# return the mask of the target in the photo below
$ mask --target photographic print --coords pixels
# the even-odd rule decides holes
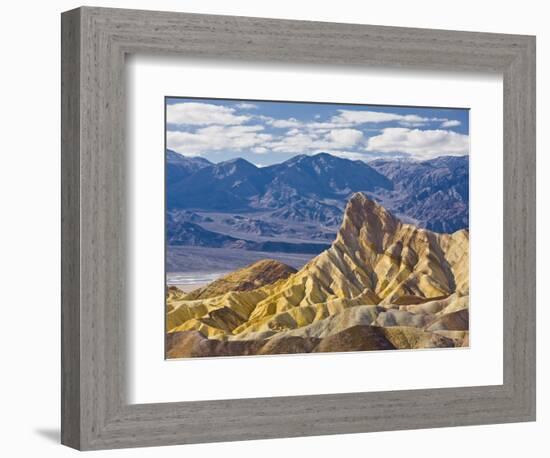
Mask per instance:
[[[165,250],[166,254],[165,345],[167,359],[409,349],[469,347],[469,109],[449,108],[165,97],[165,162]]]

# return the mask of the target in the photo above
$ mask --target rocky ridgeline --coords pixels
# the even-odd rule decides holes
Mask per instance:
[[[232,280],[212,294],[172,295],[168,297],[167,344],[168,358],[249,354],[371,350],[462,346],[468,344],[469,315],[468,310],[469,295],[468,270],[469,234],[465,229],[450,234],[434,232],[404,223],[363,193],[356,193],[350,199],[345,210],[342,224],[334,243],[295,274],[278,266],[282,274],[266,280],[264,275],[260,287],[243,290],[239,284],[255,284],[250,278],[261,269],[247,269],[235,273]]]

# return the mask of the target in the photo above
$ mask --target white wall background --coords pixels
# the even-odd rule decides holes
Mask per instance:
[[[59,154],[60,94],[59,56],[60,12],[80,5],[73,1],[57,0],[53,2],[11,2],[3,5],[0,32],[2,55],[0,111],[0,188],[2,220],[0,226],[1,355],[0,402],[1,441],[0,452],[5,456],[71,456],[77,453],[59,445],[60,301],[59,221],[60,167]],[[550,401],[547,390],[550,371],[548,324],[550,315],[544,308],[542,289],[550,271],[545,259],[550,255],[549,244],[543,234],[550,231],[548,214],[543,212],[550,185],[544,178],[550,171],[548,158],[545,153],[549,146],[545,126],[549,123],[548,82],[550,75],[550,32],[543,2],[535,0],[488,2],[469,0],[445,3],[430,0],[377,2],[297,0],[258,1],[248,0],[160,0],[96,1],[94,5],[103,6],[253,16],[467,30],[537,35],[538,121],[538,269],[539,275],[538,342],[538,422],[532,423],[321,437],[99,452],[97,456],[221,456],[232,457],[313,455],[320,457],[344,454],[422,457],[434,455],[463,458],[488,453],[498,457],[543,456],[549,453]]]

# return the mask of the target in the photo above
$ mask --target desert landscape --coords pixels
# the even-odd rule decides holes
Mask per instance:
[[[350,199],[345,209],[342,225],[333,244],[298,271],[275,260],[263,260],[221,278],[202,288],[186,293],[175,287],[169,287],[167,296],[166,341],[167,358],[173,358],[403,349],[469,346],[469,275],[468,271],[469,233],[463,229],[447,235],[403,223],[363,193],[356,193]]]
[[[165,355],[167,359],[305,353],[469,347],[469,115],[466,109],[406,107],[184,98],[173,97],[166,101],[166,140],[165,163],[166,195],[165,232],[166,248]]]

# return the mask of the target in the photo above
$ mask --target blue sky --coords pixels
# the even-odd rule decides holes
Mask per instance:
[[[469,113],[468,109],[402,107],[388,106],[233,100],[166,97],[166,140],[168,148],[187,156],[202,156],[214,162],[219,162],[237,157],[242,157],[257,165],[262,166],[278,163],[298,154],[313,154],[325,152],[341,157],[368,161],[380,157],[424,160],[447,155],[461,156],[469,154]]]

